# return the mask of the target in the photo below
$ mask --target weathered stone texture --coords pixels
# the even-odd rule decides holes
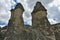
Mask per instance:
[[[60,24],[54,25],[50,25],[50,24],[47,18],[47,11],[44,7],[40,2],[37,2],[35,7],[34,8],[34,9],[31,15],[32,15],[32,26],[27,27],[29,26],[26,27],[25,25],[24,27],[22,15],[24,11],[24,9],[23,7],[19,2],[16,6],[16,8],[11,10],[11,19],[9,21],[8,26],[4,27],[5,28],[0,29],[0,40],[60,40]]]

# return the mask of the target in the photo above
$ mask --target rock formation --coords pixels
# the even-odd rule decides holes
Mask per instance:
[[[50,24],[47,18],[47,11],[44,7],[40,2],[37,2],[31,15],[32,15],[32,26],[26,27],[25,26],[23,22],[22,13],[23,15],[24,10],[23,6],[19,3],[16,5],[15,9],[12,9],[11,12],[11,19],[9,21],[8,25],[5,27],[1,29],[0,27],[0,40],[60,40],[59,36],[60,38],[60,27],[59,29],[60,24],[54,25],[50,25]]]
[[[49,34],[51,35],[53,33],[50,34],[51,31],[50,32],[48,31],[51,26],[47,18],[47,11],[44,7],[40,2],[37,2],[35,7],[33,8],[35,8],[32,13],[32,22],[33,28],[34,28],[38,31],[40,32],[37,33],[41,32],[41,34],[39,35],[44,35],[40,38],[43,38],[39,40],[54,40],[54,37],[52,36],[48,36]],[[52,37],[50,38],[47,37]],[[38,11],[37,12],[37,10],[38,10]],[[39,30],[40,30],[41,31],[39,31]]]
[[[10,19],[8,24],[7,31],[6,35],[8,36],[6,36],[7,38],[8,39],[4,38],[7,40],[19,40],[19,37],[18,39],[17,34],[19,34],[21,29],[22,31],[23,29],[24,24],[23,26],[23,20],[22,15],[24,11],[24,10],[23,6],[19,3],[18,3],[15,8],[16,9],[12,9],[11,12],[11,19]],[[16,37],[16,38],[15,39],[15,37]]]

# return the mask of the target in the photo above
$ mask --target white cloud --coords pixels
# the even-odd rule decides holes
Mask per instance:
[[[48,19],[51,25],[54,24],[58,23],[56,21],[52,19]]]
[[[48,14],[48,19],[56,19],[53,21],[57,21],[55,22],[60,23],[60,0],[55,0],[53,1],[47,5],[47,8],[48,12],[47,10]],[[51,24],[50,20],[49,21]],[[55,24],[57,23],[52,23]]]
[[[4,21],[5,25],[0,25],[2,27],[4,27],[7,23],[8,25],[8,21],[10,18],[11,14],[10,9],[11,11],[11,0],[4,0],[0,1],[0,23],[4,24],[3,23]],[[3,4],[3,5],[2,6],[2,4]]]
[[[58,9],[60,13],[60,5],[58,8]]]
[[[58,22],[51,18],[52,19],[48,19],[51,25],[57,24]]]

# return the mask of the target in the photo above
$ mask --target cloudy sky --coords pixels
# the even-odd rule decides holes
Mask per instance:
[[[15,7],[17,3],[21,3],[23,6],[25,10],[23,13],[24,23],[25,24],[27,24],[32,25],[31,18],[32,20],[31,12],[32,12],[37,1],[40,1],[47,10],[48,15],[47,16],[50,23],[51,24],[53,24],[60,23],[60,0],[4,0],[0,1],[0,26],[3,27],[8,24],[8,20],[10,19],[11,14],[10,10],[15,8]],[[2,6],[2,4],[3,4],[3,5]]]

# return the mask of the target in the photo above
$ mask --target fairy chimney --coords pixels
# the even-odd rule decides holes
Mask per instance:
[[[23,19],[22,15],[24,10],[22,5],[19,3],[18,3],[15,8],[16,9],[12,9],[11,12],[11,19],[9,21],[8,26],[11,26],[9,27],[14,26],[18,26],[16,27],[23,25]]]
[[[47,18],[47,11],[44,6],[43,6],[41,2],[37,2],[32,13],[32,26],[36,27],[34,26],[38,27],[50,25]]]

